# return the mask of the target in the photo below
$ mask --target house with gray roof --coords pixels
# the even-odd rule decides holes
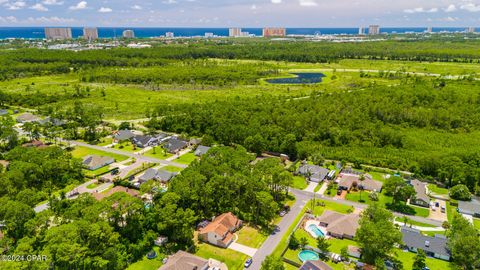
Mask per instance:
[[[427,236],[422,234],[419,230],[407,227],[402,227],[401,230],[402,235],[402,239],[404,246],[408,248],[408,250],[412,252],[416,252],[421,248],[426,254],[428,256],[448,261],[450,260],[450,252],[447,246],[448,239],[443,235]]]
[[[37,122],[41,120],[38,116],[34,115],[31,113],[24,113],[22,114],[16,118],[16,120],[19,124],[20,123]]]
[[[154,180],[162,182],[169,182],[172,178],[176,176],[176,173],[167,171],[165,170],[158,170],[151,168],[147,170],[146,170],[144,174],[139,178],[139,182],[143,183],[150,180]]]
[[[168,135],[163,133],[159,133],[161,134],[153,135],[138,135],[133,137],[132,139],[132,143],[134,143],[137,147],[141,148],[150,147],[156,146],[160,144],[167,138],[168,138]]]
[[[165,262],[158,270],[207,270],[209,267],[209,261],[200,257],[191,254],[184,251],[179,251],[171,256],[167,258]]]
[[[182,150],[188,146],[188,142],[184,140],[182,140],[178,138],[172,137],[174,138],[170,138],[164,145],[164,147],[167,151],[169,153],[175,154]]]
[[[330,172],[328,169],[316,165],[304,164],[299,167],[299,168],[297,172],[298,174],[302,175],[308,179],[309,181],[316,182],[322,182]]]
[[[118,142],[122,141],[126,141],[131,139],[136,135],[130,130],[124,129],[126,130],[120,130],[116,132],[115,133],[113,137],[114,141]]]
[[[414,189],[416,193],[410,200],[410,203],[419,206],[428,208],[430,204],[430,198],[427,194],[427,183],[423,182],[420,181],[415,179],[416,180],[411,180],[410,183]]]
[[[89,170],[96,170],[111,164],[115,162],[114,158],[102,156],[92,155],[88,155],[90,156],[86,156],[83,160],[83,165]]]
[[[344,175],[343,170],[341,176],[339,176],[338,180],[338,184],[339,188],[345,190],[349,190],[356,185],[358,188],[362,188],[364,190],[370,191],[381,192],[381,191],[383,187],[383,183],[379,181],[373,180],[372,176],[368,174],[364,174],[364,180],[360,182],[360,175],[354,174],[345,174]]]
[[[470,201],[458,201],[458,212],[462,214],[469,215],[475,217],[480,217],[480,201],[476,200],[477,199],[473,199]]]
[[[196,149],[194,153],[196,157],[197,156],[199,157],[202,156],[208,152],[211,147],[200,145],[196,148]]]
[[[333,270],[333,268],[332,268],[324,262],[319,260],[314,261],[308,260],[306,261],[305,261],[299,269],[300,270]]]

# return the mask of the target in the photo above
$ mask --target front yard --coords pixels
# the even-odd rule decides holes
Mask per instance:
[[[293,179],[291,186],[292,187],[296,189],[302,190],[306,188],[308,185],[307,181],[306,180],[303,176],[294,176]]]
[[[129,157],[122,155],[116,154],[90,148],[81,146],[76,146],[74,150],[71,153],[73,157],[78,158],[83,158],[89,155],[94,155],[110,157],[114,158],[116,162],[125,161]]]
[[[181,156],[174,160],[173,161],[178,163],[183,164],[189,165],[191,163],[195,160],[197,159],[197,158],[193,152],[189,152]]]
[[[171,172],[179,172],[183,170],[183,168],[178,167],[169,165],[161,168],[159,169],[164,170]]]
[[[173,156],[173,154],[168,153],[164,151],[161,147],[158,146],[151,149],[143,154],[145,156],[159,159],[164,160],[168,158]]]
[[[262,232],[254,228],[248,226],[244,226],[238,231],[236,233],[238,237],[237,243],[250,247],[255,248],[259,248],[266,239],[268,236],[268,234]]]
[[[211,258],[222,262],[227,265],[229,270],[240,270],[244,268],[244,262],[247,260],[248,256],[230,249],[226,249],[214,246],[209,244],[203,243],[197,243],[197,249],[194,255],[207,259]]]
[[[122,151],[124,151],[132,153],[136,152],[142,149],[137,148],[133,143],[129,142],[120,142],[122,143],[115,144],[112,148]]]

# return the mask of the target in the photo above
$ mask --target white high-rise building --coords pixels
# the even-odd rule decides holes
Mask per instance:
[[[166,38],[174,38],[174,33],[172,32],[166,32],[165,35]]]
[[[240,28],[230,28],[229,31],[229,37],[238,37],[242,36],[242,29]]]
[[[358,34],[361,35],[365,35],[365,28],[363,27],[359,27],[359,31]]]
[[[97,28],[84,28],[83,31],[83,38],[90,41],[98,39],[98,32]]]
[[[468,27],[466,30],[467,33],[475,33],[476,31],[475,27]]]
[[[428,27],[426,31],[426,33],[432,33],[433,32],[433,28],[432,27]]]
[[[55,40],[72,39],[72,33],[71,28],[45,28],[45,35],[46,39]]]
[[[127,30],[123,31],[123,38],[135,38],[135,35],[133,30]]]
[[[368,34],[371,35],[379,35],[380,33],[380,26],[378,25],[371,25],[369,26],[369,30]]]

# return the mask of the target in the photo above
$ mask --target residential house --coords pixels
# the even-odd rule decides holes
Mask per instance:
[[[208,260],[202,258],[191,254],[184,251],[179,251],[167,259],[165,264],[161,266],[158,270],[208,270],[209,266]]]
[[[4,116],[9,114],[8,110],[4,109],[0,109],[0,116]]]
[[[371,191],[381,192],[383,185],[383,183],[379,181],[373,180],[372,176],[368,175],[370,174],[365,174],[364,177],[365,179],[362,181],[360,181],[360,175],[354,174],[343,174],[342,172],[342,174],[337,181],[338,181],[338,185],[340,189],[346,190],[350,190],[352,187],[356,186],[364,190]]]
[[[162,134],[154,135],[155,136],[147,135],[139,135],[132,137],[132,141],[136,146],[140,148],[151,147],[156,146],[163,142],[163,141],[168,135],[161,133]]]
[[[208,152],[211,147],[203,146],[204,145],[199,145],[196,149],[194,153],[196,157],[197,155],[198,157],[202,156]]]
[[[136,135],[130,130],[126,130],[126,129],[124,130],[120,130],[114,133],[113,138],[114,141],[116,142],[127,141],[133,138]]]
[[[22,114],[16,118],[16,120],[19,124],[20,123],[37,122],[41,120],[39,117],[34,115],[30,113],[24,113]]]
[[[164,170],[158,170],[151,168],[147,170],[146,170],[144,174],[139,178],[139,182],[143,183],[150,180],[156,180],[162,182],[169,182],[172,178],[176,176],[176,172],[171,172]]]
[[[412,228],[406,227],[402,227],[401,230],[403,243],[407,247],[409,251],[416,252],[421,248],[426,254],[428,256],[448,261],[450,260],[450,253],[447,246],[448,239],[443,235],[427,236],[423,235],[420,231]]]
[[[225,213],[217,217],[210,223],[199,231],[198,239],[204,242],[207,242],[213,245],[225,248],[229,246],[233,241],[234,235],[232,234],[242,226],[242,221],[230,212],[229,213]]]
[[[324,262],[319,260],[314,261],[308,260],[306,261],[305,261],[299,269],[300,270],[333,270],[333,268],[332,268]]]
[[[357,214],[352,213],[350,214],[343,214],[333,211],[325,210],[323,214],[318,218],[320,225],[326,228],[327,234],[333,237],[342,239],[344,238],[353,239],[359,226],[359,222],[360,216]]]
[[[91,155],[87,156],[83,159],[83,165],[89,170],[96,170],[103,167],[111,164],[115,162],[114,158],[102,156]]]
[[[299,168],[297,172],[298,174],[302,175],[308,179],[313,182],[322,182],[327,176],[330,171],[327,169],[316,165],[304,164],[299,167]]]
[[[164,147],[167,151],[169,153],[175,154],[179,152],[188,146],[188,142],[177,138],[170,138],[164,145]]]
[[[430,198],[427,194],[427,183],[423,182],[420,181],[415,179],[415,180],[410,181],[410,183],[413,187],[415,190],[416,194],[410,199],[410,203],[419,206],[428,208],[430,204]]]
[[[458,201],[458,212],[462,214],[468,215],[479,218],[480,216],[480,201],[476,200],[477,199],[473,199],[470,201]]]

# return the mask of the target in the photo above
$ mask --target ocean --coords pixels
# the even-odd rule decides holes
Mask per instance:
[[[212,33],[218,36],[228,36],[229,28],[135,28],[122,28],[98,27],[99,38],[108,38],[121,37],[124,30],[129,29],[134,30],[136,37],[143,38],[157,37],[165,35],[166,32],[173,32],[176,37],[183,37],[204,36],[205,33]],[[13,38],[38,39],[44,38],[44,27],[0,27],[0,39]],[[328,35],[333,34],[358,34],[358,28],[287,28],[287,35],[307,35],[324,34]],[[413,32],[420,33],[424,32],[427,28],[417,28],[399,27],[397,28],[381,28],[381,33],[402,33]],[[443,28],[433,28],[433,32],[441,32],[445,31],[454,32],[464,31],[466,28],[451,28],[445,27]],[[262,28],[242,28],[242,31],[261,36],[262,34]],[[73,37],[76,38],[83,35],[83,27],[71,27]]]

